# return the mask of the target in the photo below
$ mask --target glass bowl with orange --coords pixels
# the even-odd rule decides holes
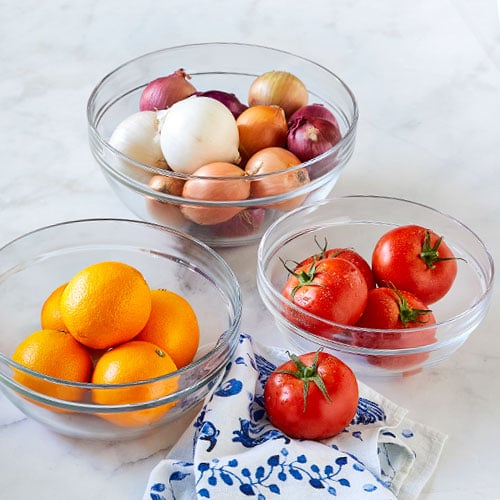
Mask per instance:
[[[121,219],[88,219],[57,224],[41,228],[15,239],[0,249],[0,388],[7,399],[27,415],[55,431],[74,437],[100,439],[120,439],[137,437],[164,426],[172,426],[172,440],[195,414],[208,392],[220,379],[237,343],[241,316],[240,288],[234,273],[222,258],[205,244],[184,233],[146,222]]]

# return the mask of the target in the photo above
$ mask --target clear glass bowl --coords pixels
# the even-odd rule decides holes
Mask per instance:
[[[321,348],[338,356],[351,366],[358,375],[375,376],[392,376],[418,372],[422,368],[435,365],[447,358],[464,343],[485,317],[490,302],[494,278],[494,264],[491,256],[478,236],[459,221],[427,206],[400,199],[370,196],[349,196],[325,200],[316,204],[304,206],[286,214],[267,230],[258,249],[257,285],[262,300],[275,319],[277,325],[298,348],[306,352]],[[394,227],[408,224],[416,224],[430,229],[442,236],[459,260],[457,277],[449,293],[430,307],[436,317],[437,325],[400,330],[379,330],[341,325],[321,319],[297,307],[282,296],[282,289],[289,275],[280,259],[298,261],[319,252],[315,237],[322,243],[326,238],[330,247],[352,248],[370,263],[373,247],[382,234]],[[354,343],[355,338],[375,339],[383,333],[385,346],[394,344],[394,348],[359,347]],[[304,319],[302,325],[315,323],[324,332],[334,332],[330,338],[316,331],[308,331],[289,320],[291,310]],[[400,348],[401,345],[416,345],[410,340],[412,335],[430,336],[435,327],[435,342],[415,347]]]
[[[240,288],[235,275],[222,258],[206,245],[185,234],[160,226],[138,221],[110,219],[95,219],[68,222],[43,228],[22,236],[0,249],[0,384],[0,388],[9,400],[27,415],[56,431],[75,437],[102,439],[119,439],[137,437],[161,426],[172,425],[180,418],[194,411],[210,389],[221,377],[238,341],[241,312]],[[42,376],[13,362],[10,357],[18,344],[30,333],[40,329],[40,313],[42,305],[49,293],[84,267],[105,260],[116,260],[135,266],[144,276],[151,288],[165,288],[184,296],[193,306],[200,324],[200,345],[194,361],[186,367],[154,381],[177,379],[178,389],[174,392],[156,400],[120,405],[103,405],[93,402],[92,397],[96,385],[69,383]],[[136,427],[123,427],[98,416],[155,408],[170,403],[176,403],[157,422]],[[16,369],[39,379],[46,380],[43,394],[20,384],[13,375]],[[48,395],[61,385],[78,392],[73,401],[54,398]],[[153,381],[119,386],[125,390],[131,386],[149,384]],[[104,386],[99,391],[116,391],[114,386]]]
[[[146,54],[123,64],[103,78],[93,91],[88,101],[87,112],[90,148],[110,185],[121,200],[133,213],[143,220],[177,228],[194,236],[212,246],[237,246],[259,241],[267,227],[286,211],[299,205],[324,199],[330,192],[353,153],[358,115],[357,103],[352,92],[340,78],[327,69],[307,59],[282,51],[261,46],[232,43],[206,43],[169,48]],[[221,90],[234,93],[245,104],[250,85],[257,76],[267,71],[278,69],[292,72],[304,82],[309,92],[309,102],[323,104],[333,112],[338,121],[343,138],[333,148],[316,158],[286,171],[306,169],[310,182],[284,194],[242,200],[217,201],[211,200],[199,201],[171,195],[151,189],[147,184],[153,175],[163,175],[176,179],[187,180],[195,176],[178,174],[136,162],[117,151],[108,142],[113,131],[122,120],[139,110],[139,99],[144,88],[152,79],[169,74],[182,67],[193,78],[189,81],[200,91]],[[197,224],[186,219],[179,209],[180,205],[191,207],[213,207],[229,210],[236,207],[244,209],[228,221],[213,225]],[[242,177],[241,182],[279,182],[281,172]],[[224,178],[220,178],[221,189],[224,189]]]

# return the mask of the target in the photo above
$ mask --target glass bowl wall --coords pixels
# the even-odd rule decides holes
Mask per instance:
[[[88,101],[87,112],[90,148],[105,177],[118,197],[140,219],[176,228],[188,233],[213,246],[237,246],[259,241],[267,227],[286,211],[299,205],[323,199],[329,194],[353,153],[358,115],[356,99],[346,84],[330,70],[312,61],[284,51],[261,46],[233,43],[205,43],[168,48],[143,55],[123,64],[104,77],[94,89]],[[110,136],[121,121],[139,110],[139,99],[144,88],[150,81],[173,72],[181,67],[192,76],[190,82],[200,91],[216,89],[234,93],[246,104],[249,86],[257,76],[267,71],[278,69],[292,72],[304,82],[309,92],[309,102],[322,104],[329,108],[337,118],[343,138],[334,147],[318,157],[292,168],[297,171],[304,169],[308,174],[310,182],[285,193],[267,197],[224,201],[208,200],[198,201],[163,193],[150,188],[148,184],[152,176],[161,175],[185,181],[193,177],[145,165],[123,155],[109,144]],[[187,219],[180,210],[181,206],[230,209],[236,207],[242,211],[230,220],[219,224],[198,224]],[[280,182],[280,173],[247,176],[240,182]]]
[[[59,432],[77,437],[104,439],[119,439],[138,436],[164,425],[170,425],[194,409],[220,377],[237,344],[241,317],[241,301],[239,284],[231,269],[213,250],[188,235],[156,225],[138,221],[110,219],[95,219],[69,222],[42,228],[17,239],[0,249],[0,384],[0,388],[8,398],[27,415]],[[102,405],[93,401],[94,384],[71,384],[39,375],[13,362],[11,356],[17,345],[32,332],[40,329],[40,308],[53,289],[66,282],[77,272],[88,265],[105,260],[122,261],[135,267],[143,274],[151,289],[166,288],[185,297],[195,310],[200,326],[200,345],[194,362],[161,380],[177,378],[178,390],[156,400],[118,405]],[[150,424],[133,427],[121,427],[97,415],[117,414],[162,406],[172,402],[176,403],[161,419]],[[16,370],[27,372],[33,377],[46,380],[44,393],[25,387],[15,379]],[[71,401],[54,398],[52,389],[62,385],[75,389],[79,396]],[[116,390],[110,386],[100,391]]]

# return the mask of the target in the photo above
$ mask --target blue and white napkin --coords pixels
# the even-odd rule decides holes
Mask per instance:
[[[439,459],[446,437],[439,432],[412,421],[406,417],[406,411],[360,382],[360,397],[357,413],[351,424],[339,435],[324,441],[295,440],[289,438],[273,426],[266,417],[263,404],[264,383],[273,369],[288,359],[285,352],[258,344],[250,336],[241,334],[237,349],[221,383],[212,390],[199,414],[165,458],[151,472],[143,500],[233,499],[253,497],[259,500],[273,499],[281,496],[288,499],[302,498],[383,499],[413,500],[417,498],[432,474]]]

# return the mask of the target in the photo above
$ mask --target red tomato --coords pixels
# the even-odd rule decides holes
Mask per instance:
[[[357,380],[351,369],[344,363],[333,355],[318,351],[297,356],[291,354],[291,360],[285,363],[272,372],[265,385],[264,394],[264,403],[268,417],[273,425],[292,438],[318,440],[333,436],[341,432],[352,420],[356,413],[359,397]]]
[[[435,343],[435,328],[421,330],[403,331],[406,329],[434,325],[436,321],[432,311],[418,298],[409,292],[385,287],[371,289],[368,293],[367,306],[356,326],[384,330],[401,330],[401,332],[361,332],[352,334],[354,345],[368,348],[385,349],[399,349],[417,347]],[[369,362],[389,369],[401,369],[420,364],[428,357],[428,353],[416,353],[398,356],[392,356],[368,357]]]
[[[356,266],[361,272],[366,281],[368,289],[375,288],[375,280],[370,266],[366,260],[359,254],[355,251],[349,248],[339,248],[329,248],[331,249],[322,248],[320,253],[309,257],[300,263],[299,265],[310,265],[314,259],[319,260],[325,258],[341,258],[350,262]]]
[[[415,225],[396,227],[383,235],[377,243],[372,253],[372,269],[377,283],[382,286],[391,286],[401,290],[406,290],[414,294],[427,304],[432,304],[444,296],[450,289],[455,279],[457,272],[457,266],[456,259],[450,249],[437,234],[426,228]]]
[[[296,305],[312,314],[333,322],[345,325],[353,325],[358,321],[366,305],[368,288],[365,280],[359,269],[352,263],[340,258],[324,259],[317,262],[313,260],[310,265],[300,266],[292,270],[288,269],[291,273],[282,293],[285,297]],[[321,321],[293,311],[289,308],[285,308],[285,314],[291,322],[315,334],[331,337],[336,333],[336,329],[332,330],[331,326]]]

